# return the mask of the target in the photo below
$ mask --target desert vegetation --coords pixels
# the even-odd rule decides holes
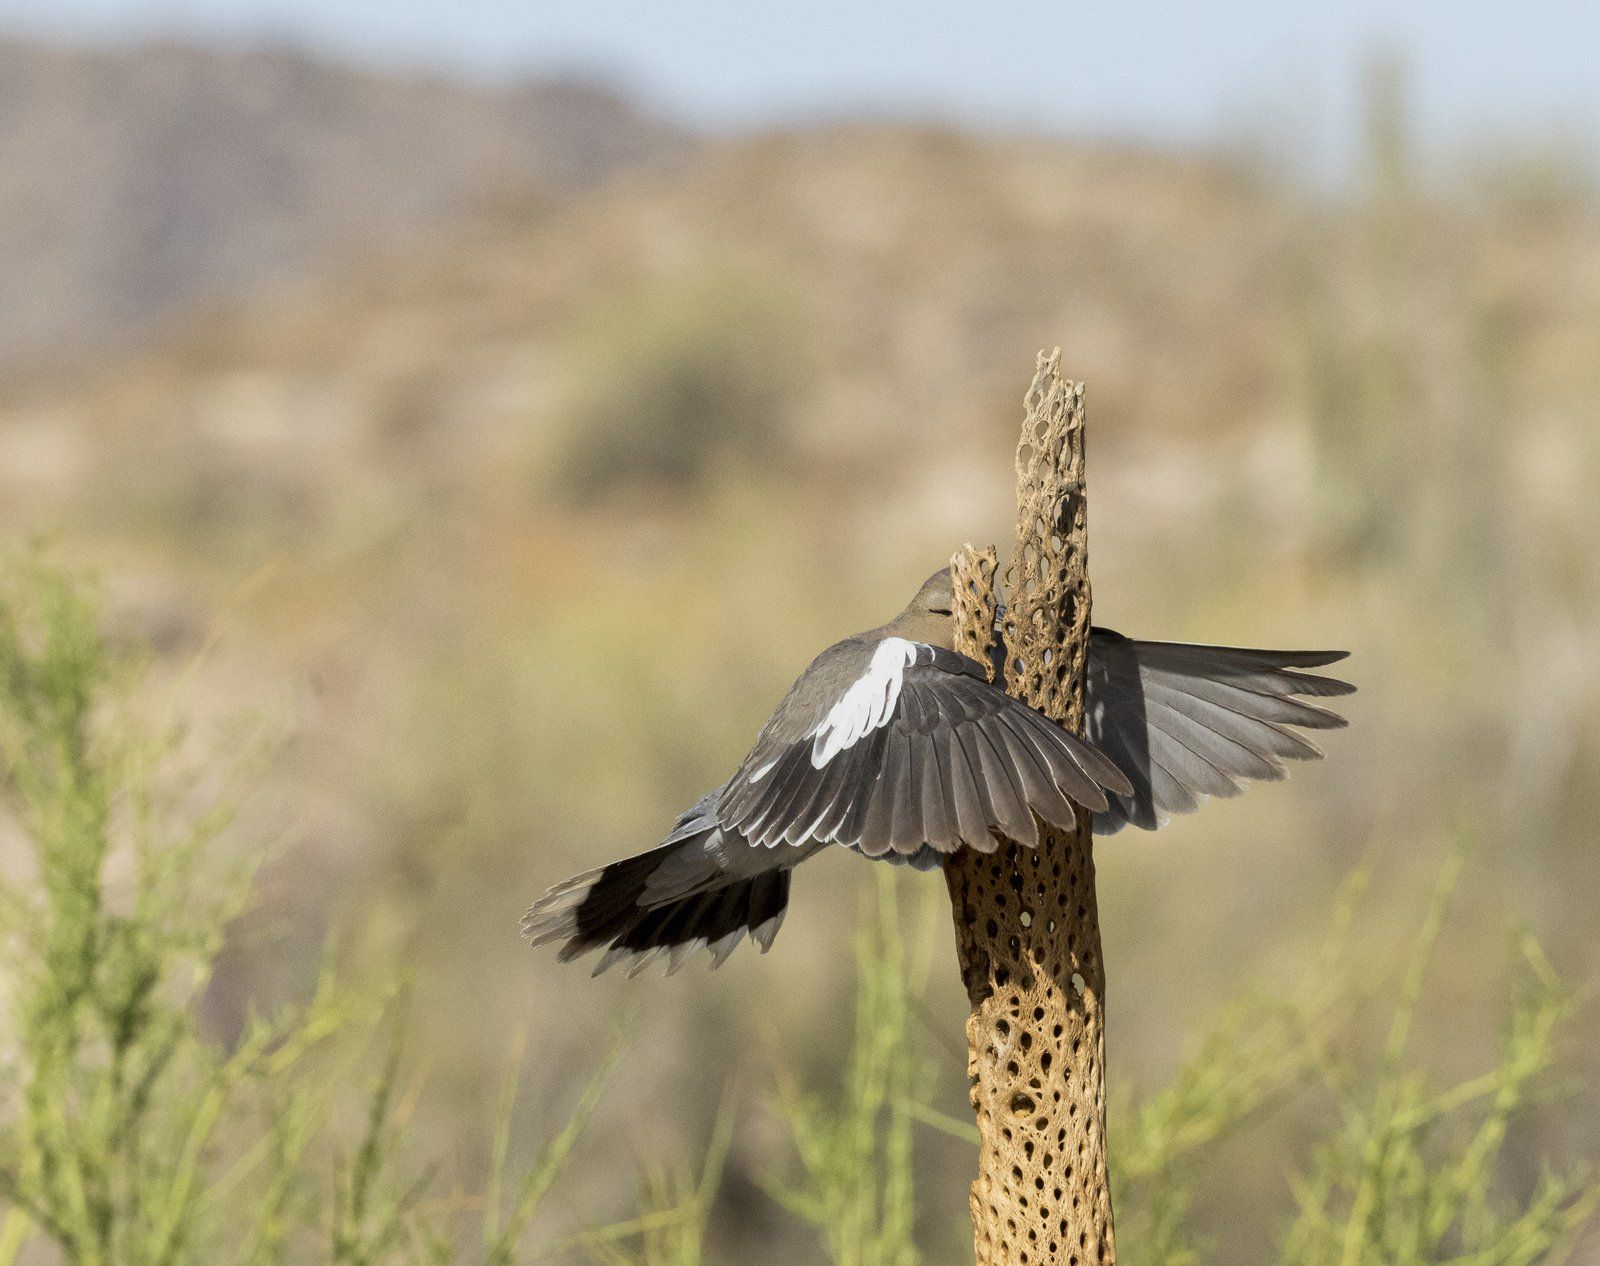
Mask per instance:
[[[730,1084],[700,1165],[645,1158],[638,1213],[617,1223],[533,1231],[541,1206],[576,1164],[619,1165],[578,1151],[624,1049],[600,1055],[568,1118],[517,1167],[510,1161],[526,1064],[509,1056],[480,1167],[447,1177],[407,1128],[428,1084],[404,1053],[416,1021],[399,976],[383,991],[352,989],[327,965],[304,1002],[244,1015],[225,1035],[207,1024],[206,997],[229,935],[254,902],[253,866],[229,846],[238,793],[234,771],[184,754],[182,718],[158,711],[154,728],[128,711],[143,682],[106,644],[83,587],[36,558],[11,564],[0,605],[5,820],[20,844],[18,866],[2,885],[6,1093],[0,1096],[0,1195],[7,1201],[0,1262],[37,1261],[47,1246],[72,1263],[306,1262],[526,1262],[566,1247],[601,1262],[706,1262],[706,1233],[735,1129],[748,1112],[769,1118],[787,1155],[754,1175],[773,1205],[814,1230],[827,1259],[842,1266],[904,1266],[924,1259],[915,1159],[921,1135],[975,1141],[974,1126],[941,1110],[928,1088],[940,1079],[919,1020],[943,911],[927,888],[915,919],[902,914],[894,872],[874,875],[856,940],[853,1031],[838,1069],[806,1087],[783,1052],[771,1052],[759,1108]],[[1454,1082],[1413,1060],[1410,1033],[1444,940],[1464,849],[1447,854],[1398,982],[1361,979],[1370,946],[1354,936],[1371,877],[1360,872],[1346,885],[1330,935],[1290,993],[1245,997],[1226,1009],[1166,1084],[1122,1104],[1113,1144],[1128,1261],[1165,1264],[1210,1259],[1189,1214],[1221,1142],[1281,1115],[1304,1131],[1288,1163],[1298,1210],[1273,1237],[1285,1266],[1351,1262],[1560,1262],[1600,1202],[1600,1182],[1581,1166],[1544,1164],[1528,1189],[1507,1178],[1509,1139],[1532,1107],[1560,1092],[1556,1058],[1576,1001],[1529,932],[1516,933],[1498,1059]],[[1387,1020],[1375,1050],[1350,1039],[1352,1013],[1381,999]]]
[[[4,815],[0,835],[0,1263],[283,1261],[967,1261],[963,1000],[937,880],[880,881],[844,857],[808,873],[774,953],[628,984],[530,954],[515,935],[519,913],[548,882],[650,841],[736,759],[786,683],[820,645],[890,615],[885,603],[967,540],[1007,539],[1019,386],[1036,347],[1058,344],[1088,388],[1096,618],[1151,637],[1349,647],[1359,692],[1326,762],[1150,837],[1128,832],[1099,848],[1120,1252],[1128,1262],[1522,1263],[1591,1261],[1600,1020],[1593,1008],[1600,678],[1595,669],[1600,203],[1583,162],[1512,140],[1459,157],[1419,150],[1395,94],[1374,93],[1367,174],[1332,191],[1241,145],[1187,153],[867,123],[698,141],[557,197],[510,190],[393,248],[369,240],[262,292],[237,291],[98,354],[18,362],[0,389],[0,508],[11,540],[0,623]]]

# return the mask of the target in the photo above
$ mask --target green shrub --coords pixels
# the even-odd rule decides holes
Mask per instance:
[[[480,1237],[436,1216],[419,1169],[405,1153],[395,1093],[400,1063],[392,1052],[373,1076],[356,1131],[340,1129],[341,1087],[358,1083],[385,1008],[338,987],[326,972],[307,1004],[251,1017],[229,1043],[207,1033],[198,1016],[230,924],[250,904],[252,868],[221,844],[236,801],[236,783],[209,768],[185,770],[177,757],[179,733],[142,728],[127,698],[138,676],[114,658],[98,630],[94,607],[67,578],[36,561],[8,566],[0,578],[0,1263],[63,1259],[79,1266],[183,1266],[325,1262],[343,1266],[479,1260],[502,1266],[519,1261],[533,1215],[567,1162],[616,1057],[593,1078],[572,1118],[521,1176],[506,1174],[514,1068],[494,1145]]]
[[[1519,983],[1510,1005],[1502,1053],[1495,1066],[1468,1080],[1442,1086],[1408,1059],[1409,1042],[1429,966],[1437,950],[1461,862],[1458,852],[1445,864],[1398,989],[1381,1052],[1371,1057],[1339,1052],[1340,1017],[1351,1012],[1371,947],[1356,955],[1352,901],[1346,902],[1327,945],[1293,996],[1249,1001],[1223,1015],[1168,1087],[1132,1105],[1112,1122],[1112,1171],[1118,1186],[1119,1249],[1132,1266],[1184,1266],[1213,1259],[1192,1227],[1191,1213],[1216,1144],[1280,1109],[1331,1122],[1306,1150],[1291,1181],[1298,1212],[1280,1234],[1282,1266],[1524,1266],[1565,1261],[1577,1234],[1600,1206],[1600,1188],[1586,1167],[1546,1168],[1532,1192],[1520,1192],[1509,1178],[1506,1145],[1512,1123],[1558,1080],[1555,1038],[1572,1011],[1572,1000],[1531,938],[1519,937]],[[1275,1255],[1263,1244],[1258,1261]]]
[[[1524,1266],[1565,1261],[1578,1234],[1600,1205],[1600,1188],[1585,1165],[1560,1169],[1547,1164],[1530,1191],[1516,1191],[1506,1180],[1507,1141],[1517,1116],[1552,1089],[1557,1035],[1574,1004],[1531,936],[1519,937],[1518,983],[1508,1011],[1498,1063],[1480,1075],[1449,1086],[1435,1086],[1426,1071],[1407,1065],[1408,1047],[1414,1018],[1444,922],[1459,860],[1454,858],[1444,870],[1406,971],[1375,1070],[1344,1067],[1324,1056],[1316,1061],[1320,1089],[1334,1102],[1336,1122],[1294,1184],[1300,1213],[1285,1233],[1284,1266],[1405,1266],[1448,1262],[1488,1266]]]
[[[932,1115],[926,1097],[930,1071],[914,1040],[910,1014],[914,988],[897,915],[894,871],[879,867],[874,902],[858,935],[854,1036],[840,1089],[835,1096],[802,1092],[786,1069],[779,1068],[776,1108],[792,1134],[799,1162],[799,1176],[770,1175],[766,1189],[786,1209],[816,1226],[830,1260],[840,1266],[913,1266],[920,1259],[913,1240],[914,1196],[913,1131],[917,1118]]]

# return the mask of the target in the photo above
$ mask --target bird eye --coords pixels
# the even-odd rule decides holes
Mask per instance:
[[[929,609],[931,614],[947,616],[952,615],[952,610],[947,607],[931,607]]]

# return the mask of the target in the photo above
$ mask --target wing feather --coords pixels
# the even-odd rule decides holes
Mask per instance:
[[[882,856],[893,847],[893,814],[896,791],[901,775],[906,741],[904,736],[891,732],[886,741],[878,775],[871,788],[864,788],[860,794],[869,797],[870,803],[859,837],[855,842],[863,854],[870,857]]]
[[[831,841],[876,857],[921,858],[967,845],[988,851],[996,847],[995,833],[1029,843],[1037,839],[1036,814],[1059,823],[1072,821],[1074,802],[1095,811],[1107,807],[1106,790],[1134,790],[1114,762],[988,682],[980,665],[952,652],[888,636],[877,642],[860,639],[829,649],[796,685],[714,807],[715,819],[729,840],[742,836],[752,845],[796,847]]]
[[[1029,805],[1046,821],[1059,828],[1068,828],[1074,823],[1076,815],[1070,800],[1063,794],[1052,776],[1047,759],[1039,749],[1027,726],[1009,717],[998,731],[1006,743],[1013,763],[1024,783]]]
[[[995,824],[1008,839],[1028,845],[1036,844],[1038,840],[1038,825],[1028,806],[1028,799],[1021,783],[1021,778],[1002,739],[998,746],[990,728],[973,726],[963,732],[976,750]]]
[[[1087,733],[1093,748],[1103,753],[1129,777],[1130,792],[1112,796],[1104,812],[1096,814],[1095,831],[1106,834],[1128,824],[1155,830],[1173,814],[1192,811],[1205,797],[1238,795],[1244,781],[1282,779],[1286,761],[1316,759],[1321,750],[1296,730],[1336,729],[1346,723],[1338,714],[1296,696],[1327,698],[1350,694],[1355,687],[1340,680],[1302,671],[1340,661],[1343,651],[1285,651],[1134,641],[1097,628],[1091,636],[1088,678]]]
[[[913,777],[919,800],[918,811],[920,816],[921,832],[925,841],[950,839],[953,833],[952,826],[947,815],[936,749],[932,737],[926,733],[919,733],[911,741]]]

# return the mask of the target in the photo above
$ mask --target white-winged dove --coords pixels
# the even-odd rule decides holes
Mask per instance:
[[[666,952],[671,972],[703,945],[719,966],[746,934],[768,950],[786,911],[792,868],[826,847],[843,846],[869,858],[932,869],[963,845],[990,853],[1002,837],[1033,845],[1040,821],[1070,829],[1077,805],[1092,811],[1095,833],[1111,833],[1128,824],[1152,830],[1210,796],[1235,796],[1242,781],[1284,777],[1284,761],[1319,757],[1321,752],[1292,728],[1329,729],[1346,724],[1336,713],[1294,697],[1347,695],[1348,683],[1296,670],[1334,663],[1346,652],[1286,652],[1138,641],[1096,627],[1089,638],[1085,738],[1079,738],[989,683],[983,666],[956,652],[949,569],[930,576],[904,611],[887,624],[844,639],[821,653],[790,688],[735,774],[684,814],[663,843],[648,851],[556,885],[527,912],[522,928],[534,945],[560,941],[562,961],[605,947],[595,974],[628,959],[630,976]]]

